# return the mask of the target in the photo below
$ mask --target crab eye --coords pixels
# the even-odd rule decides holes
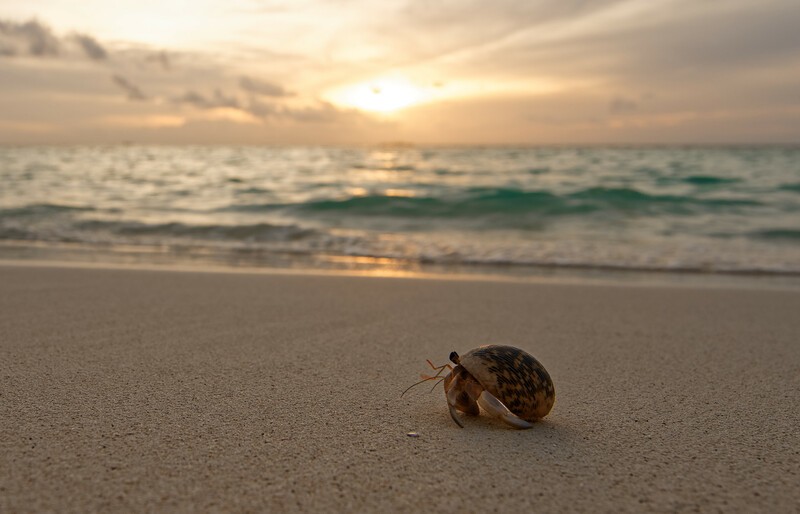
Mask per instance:
[[[460,362],[460,358],[456,351],[454,351],[450,353],[449,358],[450,361],[456,364],[459,364]]]

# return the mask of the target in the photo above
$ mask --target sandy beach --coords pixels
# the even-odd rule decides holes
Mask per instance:
[[[800,502],[800,292],[758,289],[591,285],[309,275],[186,272],[0,265],[0,512],[197,511],[479,512],[653,511],[798,512]],[[531,430],[517,432],[485,417],[467,419],[463,430],[450,421],[443,392],[422,386],[399,396],[426,369],[425,358],[443,364],[451,350],[462,352],[486,343],[512,344],[530,352],[544,364],[555,381],[557,402],[550,415]]]

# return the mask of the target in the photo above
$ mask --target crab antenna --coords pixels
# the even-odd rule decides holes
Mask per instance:
[[[449,364],[445,364],[440,366],[436,366],[432,363],[430,359],[426,359],[426,361],[431,368],[438,372],[433,376],[421,375],[422,380],[418,382],[413,384],[401,393],[401,397],[409,390],[414,387],[426,381],[431,380],[438,380],[434,387],[435,388],[438,383],[446,377],[440,375],[446,370],[452,371],[453,367]]]
[[[421,380],[413,384],[406,389],[401,393],[401,398],[408,391],[414,387],[427,381],[432,380],[436,380],[438,379],[440,381],[444,379],[444,377],[434,376],[428,376],[426,377],[425,377]],[[438,384],[438,382],[434,386]]]
[[[430,392],[432,392],[435,390],[436,386],[443,382],[446,377],[438,377],[439,379],[434,385],[431,389]]]

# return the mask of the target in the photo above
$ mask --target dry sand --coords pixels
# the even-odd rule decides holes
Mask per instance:
[[[0,266],[0,511],[379,511],[726,511],[797,512],[800,508],[800,292],[764,290],[602,286],[345,277],[204,273]],[[551,414],[529,431],[515,431],[486,418],[467,419],[463,430],[450,421],[442,391],[419,387],[400,399],[400,392],[424,371],[426,357],[442,363],[451,350],[464,351],[483,343],[512,343],[534,353],[554,378],[558,400]]]

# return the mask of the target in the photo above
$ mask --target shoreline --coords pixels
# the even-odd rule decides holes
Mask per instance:
[[[245,273],[395,277],[425,279],[547,283],[703,287],[740,287],[750,289],[777,289],[800,290],[800,274],[793,272],[754,271],[740,270],[660,269],[548,264],[542,265],[467,263],[452,264],[419,262],[377,257],[267,253],[260,257],[243,257],[232,254],[166,250],[158,248],[120,245],[104,245],[100,248],[85,244],[12,242],[0,242],[0,264],[23,266],[29,263],[35,266],[191,271]]]
[[[556,273],[529,273],[525,274],[464,272],[448,271],[444,272],[374,269],[369,270],[329,269],[305,267],[237,266],[187,262],[154,263],[142,262],[132,263],[120,262],[41,259],[14,259],[0,258],[0,267],[103,270],[114,271],[146,271],[170,273],[228,274],[243,275],[371,278],[453,282],[483,282],[503,284],[530,284],[617,287],[702,289],[732,289],[799,292],[800,280],[792,276],[708,274],[672,272],[658,272],[593,270],[583,273],[572,270],[560,270]]]

